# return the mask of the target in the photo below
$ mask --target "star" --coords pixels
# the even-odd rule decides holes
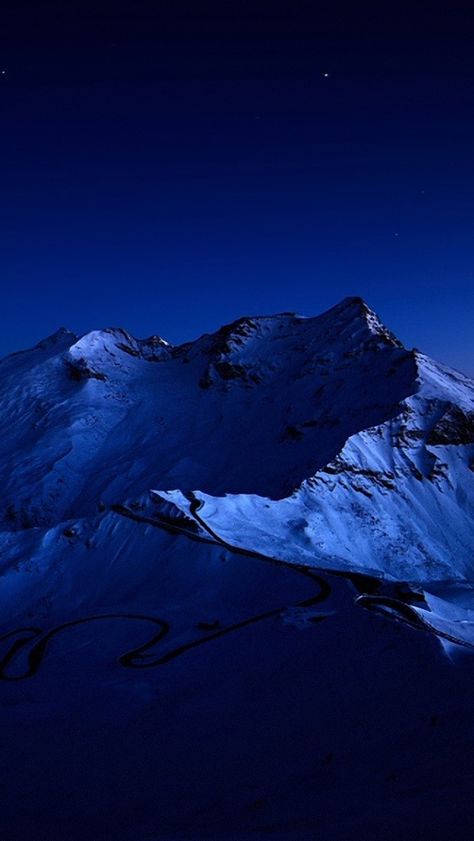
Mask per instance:
[[[329,74],[328,72],[324,72],[323,75],[323,77],[327,78],[328,76],[329,78]]]

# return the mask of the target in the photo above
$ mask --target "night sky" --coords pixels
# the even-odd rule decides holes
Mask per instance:
[[[29,346],[63,325],[77,332],[105,326],[123,326],[139,337],[158,332],[172,342],[186,341],[241,315],[292,310],[313,316],[348,294],[363,296],[403,341],[474,375],[474,336],[471,328],[474,299],[474,11],[471,3],[401,3],[227,2],[81,3],[3,3],[0,15],[1,193],[1,354]]]

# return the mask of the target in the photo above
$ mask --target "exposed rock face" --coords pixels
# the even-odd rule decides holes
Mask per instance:
[[[449,445],[474,444],[474,412],[465,411],[458,407],[450,404],[443,413],[430,432],[426,443],[434,445]]]
[[[83,357],[80,357],[75,359],[66,359],[65,362],[69,377],[73,380],[79,382],[84,380],[93,379],[105,382],[107,378],[105,374],[92,368]]]

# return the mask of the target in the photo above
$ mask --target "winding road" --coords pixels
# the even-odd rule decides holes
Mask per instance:
[[[160,654],[150,650],[162,643],[172,629],[164,618],[134,613],[110,613],[94,615],[72,620],[45,631],[37,627],[20,628],[0,636],[0,647],[11,639],[11,643],[0,661],[0,680],[14,682],[33,677],[39,670],[52,640],[70,628],[98,621],[122,620],[152,624],[155,631],[146,642],[121,655],[117,661],[125,668],[134,669],[154,668],[168,663],[189,651],[262,621],[281,615],[289,607],[286,603],[228,626],[205,629],[205,635]],[[317,586],[317,593],[297,603],[294,607],[307,608],[320,604],[327,600],[331,592],[331,587],[328,581],[308,567],[297,565],[228,543],[217,534],[198,514],[203,504],[192,492],[187,495],[190,506],[190,514],[201,531],[201,535],[165,514],[149,517],[123,505],[111,506],[114,513],[193,540],[222,546],[226,551],[282,567],[304,576]],[[348,579],[365,591],[354,602],[369,610],[400,619],[413,627],[427,631],[457,644],[472,647],[466,642],[433,626],[405,601],[378,593],[379,582],[375,579],[357,574],[346,574],[324,570],[329,574]],[[27,668],[19,672],[14,669],[20,656],[26,653]],[[324,620],[325,614],[314,616],[315,620]]]
[[[169,623],[164,619],[154,616],[131,613],[114,613],[100,614],[68,621],[46,631],[36,627],[20,628],[0,636],[0,645],[12,641],[5,654],[0,659],[0,680],[12,682],[24,680],[33,677],[39,670],[52,640],[69,629],[92,622],[108,620],[123,620],[153,624],[158,630],[143,644],[121,655],[118,662],[125,668],[136,669],[154,668],[166,664],[191,650],[249,626],[280,615],[289,607],[285,604],[222,628],[212,629],[205,635],[176,647],[160,655],[149,651],[156,645],[160,644],[171,630]],[[202,521],[197,512],[201,504],[194,496],[190,495],[191,511],[199,525],[210,535],[209,540],[175,524],[169,519],[164,520],[141,516],[136,512],[123,506],[113,506],[114,512],[123,516],[203,542],[222,545],[228,551],[285,567],[304,576],[317,586],[317,593],[297,603],[294,607],[311,607],[326,601],[331,592],[330,584],[323,578],[307,568],[293,565],[255,552],[234,547],[221,539]],[[19,673],[14,670],[15,663],[26,650],[27,667]],[[322,620],[326,617],[322,615],[318,619]]]

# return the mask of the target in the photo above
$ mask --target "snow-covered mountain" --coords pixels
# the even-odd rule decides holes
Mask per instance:
[[[31,349],[0,361],[0,669],[5,747],[17,757],[0,782],[13,804],[5,836],[10,841],[133,839],[254,839],[257,826],[278,822],[278,839],[309,841],[316,821],[325,838],[392,838],[384,831],[394,743],[403,744],[403,707],[394,707],[400,680],[409,680],[413,689],[405,703],[416,721],[430,703],[452,712],[465,740],[464,713],[455,699],[470,694],[466,672],[454,676],[443,651],[458,652],[474,645],[474,382],[415,351],[406,349],[360,298],[349,298],[315,319],[288,314],[243,319],[177,348],[158,337],[138,341],[122,329],[105,329],[77,337],[63,329]],[[451,808],[431,808],[431,839],[462,812],[466,741],[452,728],[459,760],[446,783]],[[424,793],[406,802],[393,837],[411,838],[410,829],[423,813]],[[69,800],[88,763],[92,751],[96,778],[86,807],[79,796]],[[23,756],[32,738],[45,749],[35,752],[25,809]],[[313,750],[320,756],[315,771],[305,750],[315,708],[322,723]],[[397,753],[397,771],[415,782],[421,766]],[[59,781],[53,768],[65,768],[65,744],[73,738],[78,758]],[[380,790],[361,812],[361,790],[380,773]],[[115,731],[127,745],[127,775],[119,776]],[[350,770],[333,776],[331,756],[352,752]],[[63,784],[70,811],[59,809],[55,796]],[[370,747],[374,720],[381,726],[375,753]],[[337,712],[349,680],[351,706]],[[57,828],[37,822],[49,809]],[[289,742],[275,754],[275,731]],[[188,795],[186,817],[182,812],[183,785]],[[105,815],[118,815],[112,833]],[[390,664],[375,673],[374,661]],[[321,697],[321,680],[330,694]]]
[[[474,382],[401,345],[360,298],[348,298],[316,319],[289,314],[241,319],[194,342],[174,347],[158,337],[138,341],[119,328],[95,331],[78,338],[63,329],[31,350],[10,356],[0,363],[1,411],[0,461],[4,478],[0,494],[4,593],[12,586],[22,594],[18,604],[25,610],[19,561],[27,552],[29,568],[43,570],[34,592],[43,601],[53,585],[43,550],[45,542],[61,555],[65,549],[59,536],[67,529],[77,540],[109,519],[112,507],[133,505],[149,514],[149,490],[173,492],[153,494],[152,517],[190,515],[190,490],[200,502],[199,518],[225,543],[291,563],[421,585],[430,598],[427,605],[412,607],[422,619],[436,620],[439,630],[463,641],[474,641],[470,620],[474,535]],[[440,585],[444,596],[455,601],[454,625],[445,626],[447,604],[440,604]],[[156,504],[160,498],[172,503],[172,507]]]

